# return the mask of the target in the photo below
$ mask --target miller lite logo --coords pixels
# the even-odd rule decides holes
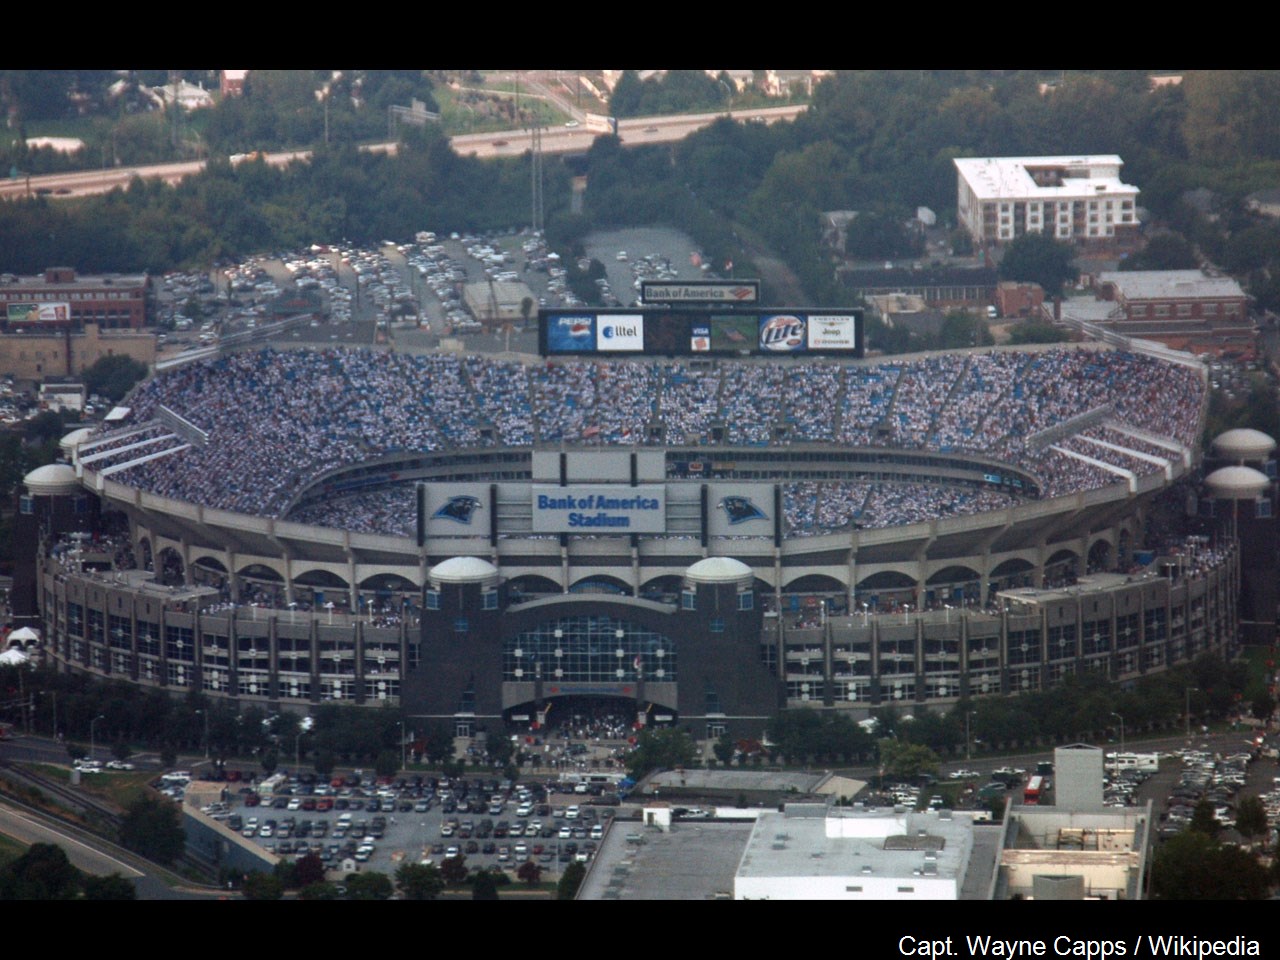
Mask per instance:
[[[776,352],[786,352],[800,349],[804,346],[805,332],[805,321],[801,317],[793,315],[774,315],[763,321],[760,330],[759,341],[761,349]]]

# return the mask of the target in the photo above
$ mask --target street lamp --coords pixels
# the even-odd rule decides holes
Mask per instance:
[[[1190,686],[1185,688],[1185,711],[1186,737],[1189,743],[1191,737],[1190,724],[1190,693],[1193,691],[1198,691],[1198,687]]]
[[[90,726],[91,740],[89,758],[91,760],[95,759],[95,749],[96,737],[95,733],[96,723],[100,720],[105,719],[105,715],[97,715],[91,722]]]
[[[965,717],[966,743],[966,761],[972,761],[971,750],[972,741],[971,738],[971,719],[976,715],[976,711],[972,710],[967,710]]]
[[[1111,712],[1111,716],[1116,717],[1120,722],[1121,743],[1120,747],[1121,753],[1125,753],[1125,731],[1124,718],[1116,712]]]

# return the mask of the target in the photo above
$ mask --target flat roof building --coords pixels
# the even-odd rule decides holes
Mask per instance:
[[[1137,231],[1136,199],[1140,190],[1121,181],[1120,172],[1123,162],[1118,155],[1075,156],[998,158],[958,158],[953,161],[958,173],[958,219],[978,244],[1001,245],[1029,233],[1043,233],[1065,242],[1074,240],[1110,242]]]
[[[993,886],[999,828],[975,827],[971,812],[841,808],[819,803],[788,804],[781,813],[761,813],[747,845],[735,878],[734,899],[915,900],[987,899]]]

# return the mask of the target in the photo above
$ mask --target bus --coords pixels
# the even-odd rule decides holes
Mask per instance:
[[[1023,805],[1035,805],[1039,804],[1044,788],[1044,778],[1039,775],[1032,776],[1024,790],[1023,797]]]

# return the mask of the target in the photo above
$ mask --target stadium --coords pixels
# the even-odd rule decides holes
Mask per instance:
[[[678,722],[700,736],[757,734],[764,719],[786,704],[865,711],[889,703],[943,709],[966,697],[1045,689],[1070,674],[1095,670],[1122,682],[1222,647],[1235,635],[1239,564],[1231,544],[1162,541],[1147,528],[1154,501],[1197,467],[1208,392],[1200,363],[1174,352],[1087,344],[1065,348],[981,350],[867,359],[822,356],[560,357],[509,359],[367,350],[258,349],[186,364],[140,384],[110,424],[65,438],[71,461],[28,476],[30,499],[49,498],[35,584],[51,659],[61,668],[281,709],[329,701],[386,706],[466,734],[491,724],[536,724],[555,704],[608,704],[644,723]]]

